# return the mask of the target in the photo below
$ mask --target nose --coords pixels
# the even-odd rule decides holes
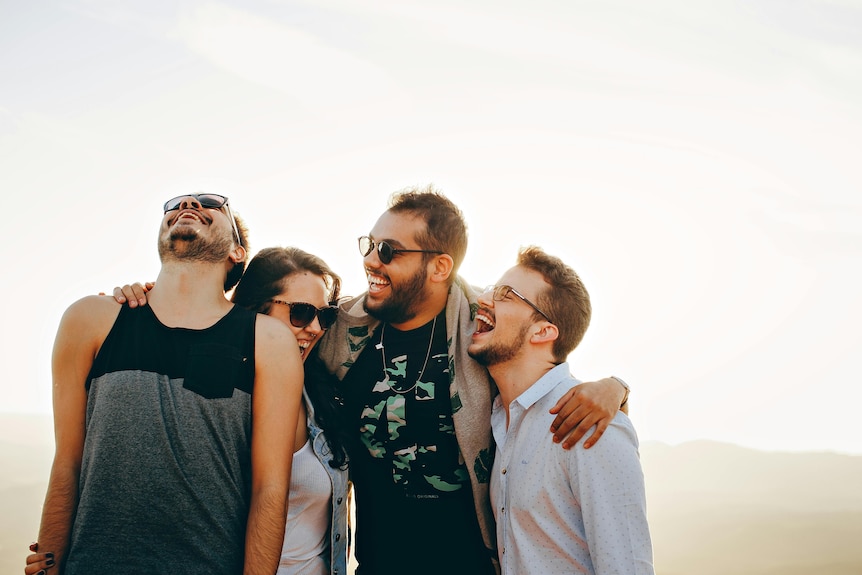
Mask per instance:
[[[479,304],[484,307],[493,307],[493,298],[492,296],[493,292],[493,288],[484,288],[477,298]]]
[[[363,256],[363,261],[367,267],[378,268],[383,265],[379,258],[379,253],[376,244],[367,255]]]
[[[190,208],[198,210],[202,210],[202,206],[199,200],[194,196],[189,196],[183,197],[179,204],[179,209],[186,209]]]
[[[319,320],[319,318],[316,314],[310,323],[306,325],[303,329],[308,332],[316,336],[320,334],[324,331],[321,326]]]

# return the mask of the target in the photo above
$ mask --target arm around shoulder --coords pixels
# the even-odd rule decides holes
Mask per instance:
[[[252,403],[252,495],[246,535],[245,574],[274,573],[277,567],[283,541],[294,440],[302,398],[303,368],[297,342],[291,331],[282,322],[259,314],[256,328],[255,379]]]
[[[618,378],[613,376],[594,382],[584,382],[575,386],[564,395],[549,412],[556,415],[551,426],[554,442],[563,442],[562,448],[567,449],[578,443],[594,425],[595,429],[584,443],[584,448],[589,449],[599,440],[616,414],[621,409],[627,413],[628,386]]]

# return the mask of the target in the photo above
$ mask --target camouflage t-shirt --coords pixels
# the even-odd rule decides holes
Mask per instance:
[[[402,332],[382,323],[341,384],[350,443],[350,472],[357,498],[356,555],[360,565],[359,573],[438,573],[445,568],[447,575],[492,572],[476,519],[468,475],[455,437],[449,393],[450,376],[446,337],[445,317],[442,313],[432,322],[414,330]]]

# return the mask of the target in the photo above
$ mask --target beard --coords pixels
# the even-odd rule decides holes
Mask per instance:
[[[481,365],[488,367],[510,361],[516,357],[520,351],[530,329],[530,325],[525,324],[521,328],[514,336],[505,340],[497,341],[492,341],[478,349],[473,349],[473,345],[469,346],[467,351],[469,356],[475,360]]]
[[[234,246],[232,238],[221,237],[208,240],[199,236],[195,230],[181,227],[169,231],[169,233],[161,237],[158,244],[158,250],[161,261],[188,261],[210,263],[218,263],[225,262]]]
[[[390,296],[382,302],[372,302],[366,297],[363,304],[364,311],[379,321],[394,324],[400,324],[414,318],[417,314],[414,305],[426,297],[427,268],[423,265],[416,273],[403,284],[390,283]],[[374,308],[370,304],[378,304]]]

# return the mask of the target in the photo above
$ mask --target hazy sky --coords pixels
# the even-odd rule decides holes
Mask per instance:
[[[7,257],[0,296],[0,395],[3,412],[50,412],[50,349],[62,311],[77,298],[157,275],[156,235],[164,199],[201,190],[226,194],[251,228],[252,249],[294,244],[322,256],[344,276],[348,293],[365,291],[356,237],[369,231],[393,190],[433,183],[463,208],[472,239],[461,274],[477,285],[491,284],[512,264],[519,245],[537,244],[568,261],[582,275],[594,301],[593,325],[569,361],[581,380],[617,374],[632,385],[632,412],[641,440],[677,442],[706,438],[765,449],[862,452],[862,427],[859,423],[862,291],[862,3],[855,1],[502,1],[360,2],[353,0],[118,3],[106,0],[43,1],[0,5],[0,181],[7,225]]]

